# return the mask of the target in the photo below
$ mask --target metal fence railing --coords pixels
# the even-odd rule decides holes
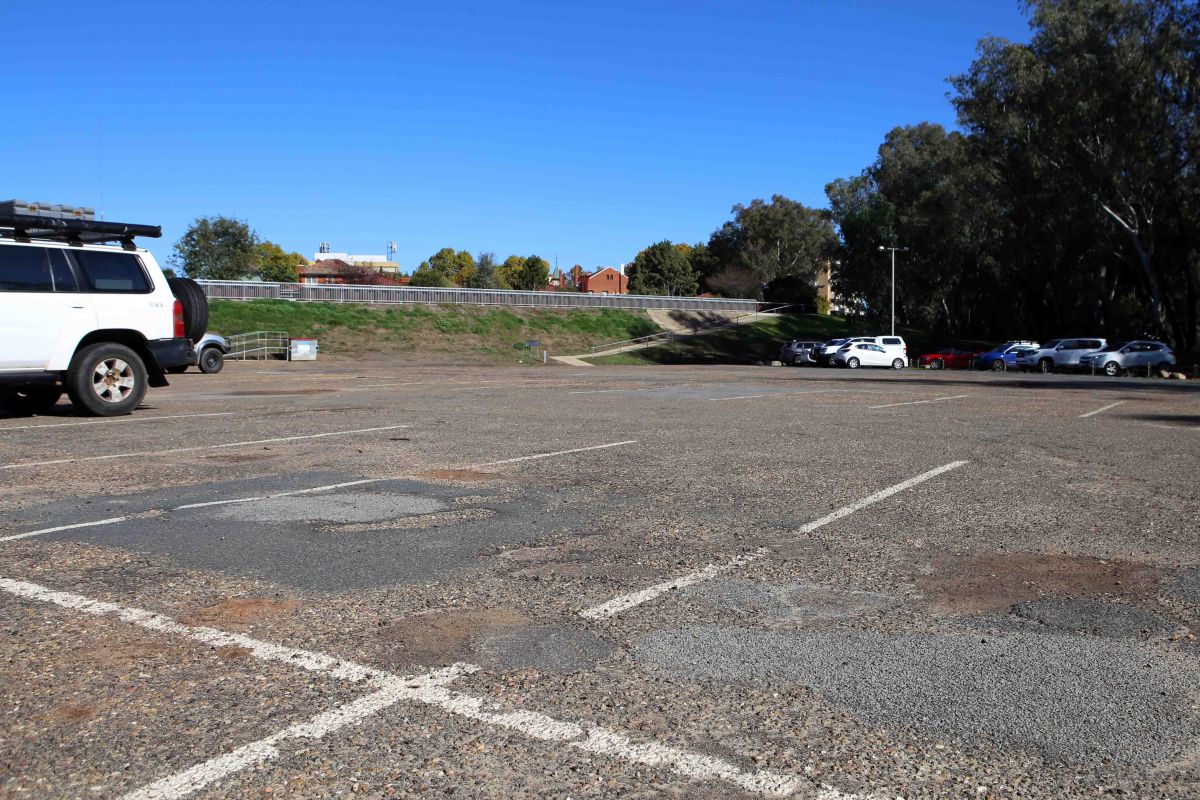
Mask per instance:
[[[282,331],[256,331],[230,336],[228,340],[229,351],[224,358],[236,360],[261,360],[271,358],[288,358],[290,342],[289,333]]]
[[[400,287],[395,286],[285,283],[198,280],[209,298],[235,300],[280,299],[308,302],[364,303],[371,304],[452,304],[568,308],[672,309],[678,310],[755,312],[759,302],[751,299],[703,298],[629,295],[600,295],[569,292]]]

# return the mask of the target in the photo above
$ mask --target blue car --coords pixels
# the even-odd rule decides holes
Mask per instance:
[[[1017,367],[1016,361],[1019,354],[1026,351],[1038,349],[1039,343],[1035,341],[1023,340],[1005,342],[982,354],[975,362],[976,368],[999,371]]]

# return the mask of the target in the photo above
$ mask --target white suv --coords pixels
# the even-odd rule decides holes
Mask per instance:
[[[141,401],[148,386],[167,386],[164,371],[187,364],[192,352],[187,323],[207,323],[207,303],[200,289],[186,279],[173,288],[150,252],[133,247],[133,236],[161,236],[160,228],[98,221],[84,217],[20,213],[39,208],[13,202],[0,204],[0,413],[25,414],[48,410],[66,392],[77,409],[92,415],[110,416],[130,413]],[[117,247],[100,243],[119,241]]]

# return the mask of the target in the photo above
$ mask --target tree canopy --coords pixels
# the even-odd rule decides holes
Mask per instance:
[[[259,239],[246,222],[229,217],[215,216],[197,218],[174,246],[174,252],[170,260],[173,265],[182,269],[189,277],[216,280],[241,280],[254,271],[258,254]]]
[[[279,245],[273,242],[264,240],[257,244],[255,255],[258,275],[265,281],[278,282],[296,282],[299,278],[299,267],[307,262],[303,255],[293,252],[288,252]]]
[[[1027,4],[1033,33],[1028,44],[985,38],[967,72],[952,79],[961,133],[926,123],[897,128],[887,135],[874,164],[855,177],[833,181],[826,190],[840,237],[834,281],[841,298],[868,314],[880,314],[889,280],[888,254],[879,252],[879,245],[910,248],[897,256],[897,313],[908,323],[952,334],[1007,336],[1094,332],[1117,336],[1160,335],[1189,350],[1196,347],[1200,282],[1200,192],[1196,161],[1200,136],[1200,8],[1183,0],[1036,0]]]
[[[629,292],[636,294],[680,296],[696,294],[698,282],[688,257],[689,247],[676,245],[668,240],[663,240],[639,252],[626,269],[629,280]]]

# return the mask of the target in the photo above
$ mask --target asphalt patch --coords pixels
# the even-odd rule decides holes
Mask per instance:
[[[1017,616],[1063,632],[1120,638],[1137,638],[1164,632],[1173,627],[1151,611],[1131,606],[1107,603],[1085,598],[1045,598],[1016,605],[1012,612]]]
[[[724,681],[808,686],[870,723],[888,726],[914,726],[960,739],[967,745],[988,738],[1038,752],[1051,759],[1085,763],[1098,757],[1125,763],[1154,763],[1183,754],[1200,736],[1200,722],[1193,711],[1195,693],[1200,687],[1200,662],[1191,656],[1159,650],[1148,644],[1050,634],[987,636],[943,633],[939,635],[889,634],[854,631],[813,631],[782,633],[709,625],[666,630],[645,635],[637,643],[637,658],[671,675]]]
[[[599,663],[608,659],[615,650],[615,645],[609,640],[584,630],[548,625],[540,625],[479,637],[472,643],[476,652],[484,660],[515,670],[532,669],[548,673],[571,673],[593,668]]]
[[[901,604],[900,600],[887,594],[844,589],[809,583],[796,583],[783,585],[740,579],[714,579],[683,590],[680,594],[682,601],[694,606],[706,606],[722,614],[752,619],[758,622],[802,623],[855,617],[897,607]]]
[[[1200,606],[1200,566],[1184,572],[1177,576],[1166,589],[1165,593],[1169,596],[1190,605]]]
[[[337,592],[362,588],[432,582],[450,576],[484,569],[490,560],[485,555],[504,545],[522,543],[582,527],[587,509],[534,493],[481,504],[456,504],[458,498],[470,495],[472,487],[396,480],[370,484],[370,492],[361,487],[182,510],[124,521],[120,524],[68,530],[45,535],[42,540],[81,541],[131,552],[163,555],[177,566],[261,579],[303,590]],[[430,520],[430,524],[413,525],[415,520]]]

